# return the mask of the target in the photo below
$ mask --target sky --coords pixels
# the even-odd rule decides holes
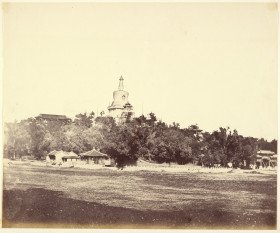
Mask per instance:
[[[81,112],[107,112],[107,107],[113,100],[113,91],[117,89],[119,76],[123,75],[125,88],[129,93],[129,101],[134,107],[136,116],[154,112],[158,118],[168,123],[178,122],[182,128],[196,123],[203,130],[211,132],[221,127],[230,127],[245,136],[261,137],[271,140],[277,137],[277,5],[273,3],[36,3],[4,3],[3,10],[3,122],[14,121],[36,116],[41,113],[60,114],[72,117]]]

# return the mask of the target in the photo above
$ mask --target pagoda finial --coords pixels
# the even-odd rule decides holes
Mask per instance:
[[[122,76],[121,76],[119,80],[119,85],[118,90],[124,90],[123,80],[124,80]]]

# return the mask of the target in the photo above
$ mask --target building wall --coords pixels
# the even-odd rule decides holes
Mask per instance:
[[[119,91],[114,91],[113,96],[114,99],[113,106],[117,106],[115,107],[119,106],[123,107],[128,101],[128,99],[129,93],[125,91],[121,90],[117,90]]]
[[[114,118],[120,118],[122,116],[123,110],[124,109],[110,109],[109,111],[109,115],[113,117]]]

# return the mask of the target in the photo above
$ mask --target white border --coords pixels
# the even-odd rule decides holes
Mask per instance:
[[[260,232],[273,233],[278,232],[279,227],[280,223],[280,211],[277,211],[277,230],[208,230],[182,230],[147,229],[59,229],[47,228],[43,229],[37,228],[4,228],[0,229],[0,231],[4,233],[9,232],[18,232],[23,233],[36,232],[40,233],[59,232],[65,232],[69,233],[76,232],[113,232],[122,232],[127,233],[132,232],[137,233],[148,232],[164,232],[168,233],[173,232],[179,233],[184,232],[198,232],[196,233],[205,232],[211,233],[218,232],[237,232],[256,233]],[[167,0],[143,0],[139,1],[135,0],[125,0],[121,1],[117,0],[102,0],[104,1],[96,0],[78,1],[70,0],[66,1],[56,0],[11,0],[7,1],[1,1],[1,3],[25,3],[70,3],[118,3],[124,2],[129,3],[184,3],[182,2],[191,3],[271,3],[273,2],[278,3],[278,25],[279,23],[279,9],[280,11],[279,1],[275,0],[234,0],[230,1],[220,0],[212,1],[214,0],[203,0],[205,1],[197,0],[198,1],[192,0],[177,0],[173,1]],[[1,83],[0,88],[0,106],[1,110],[0,119],[1,132],[0,137],[0,149],[2,153],[3,151],[3,86],[3,20],[2,8],[1,6],[0,16],[1,22],[0,51],[1,51],[0,64],[1,73],[0,78]],[[280,40],[279,35],[279,26],[278,29],[278,95],[277,99],[278,113],[278,155],[280,147],[279,138],[279,118],[279,92],[280,88],[279,79],[280,75],[279,66],[279,57],[280,51],[279,44]],[[0,174],[0,191],[3,190],[3,156],[0,156],[0,167],[2,168]],[[2,198],[3,192],[1,191],[0,194],[0,220],[1,218],[0,226],[1,228],[2,220]],[[277,176],[277,197],[279,196],[280,189],[279,182],[280,180],[279,175]],[[277,199],[277,210],[280,210],[280,199],[278,197]],[[278,162],[278,173],[279,174],[279,159]]]

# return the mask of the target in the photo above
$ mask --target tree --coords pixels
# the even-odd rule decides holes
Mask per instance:
[[[45,137],[48,132],[46,128],[46,123],[43,122],[34,118],[30,118],[29,121],[29,126],[28,128],[31,139],[31,152],[37,159],[41,159],[48,151],[48,147],[50,143],[51,140],[47,137]]]
[[[27,129],[28,125],[28,121],[22,121],[18,123],[17,122],[11,123],[6,123],[4,132],[5,138],[5,143],[4,147],[6,155],[6,156],[13,159],[20,158],[21,156],[29,154],[30,148],[31,147],[30,136]]]
[[[135,120],[133,120],[136,124],[141,125],[145,124],[147,122],[147,118],[143,115],[140,116],[133,119]]]
[[[270,143],[270,150],[277,154],[277,140],[273,139]]]
[[[198,162],[204,165],[211,166],[218,164],[225,166],[230,162],[236,167],[247,167],[255,162],[257,150],[271,150],[277,153],[277,140],[268,141],[264,139],[259,139],[251,137],[244,137],[238,134],[237,130],[232,131],[228,128],[221,127],[211,133],[202,131],[197,125],[192,125],[185,129],[181,129],[179,124],[174,122],[168,126],[165,122],[159,121],[154,113],[150,113],[147,118],[143,115],[132,119],[128,113],[126,121],[121,124],[116,124],[114,118],[101,115],[95,118],[95,114],[92,111],[90,114],[84,113],[77,114],[73,122],[53,121],[48,121],[32,118],[19,122],[9,123],[5,124],[4,135],[5,133],[4,150],[5,156],[12,158],[19,158],[26,154],[31,154],[39,159],[44,157],[48,153],[53,150],[73,151],[79,153],[97,148],[115,159],[119,167],[131,164],[135,164],[139,158],[161,163],[165,162],[168,163],[175,162],[179,164],[194,163]]]
[[[151,113],[148,114],[148,117],[147,121],[148,119],[148,124],[152,126],[156,123],[157,119],[157,118],[155,114],[151,112]]]
[[[74,121],[75,124],[79,126],[83,126],[89,128],[92,126],[93,121],[95,114],[94,112],[91,112],[88,116],[87,113],[83,113],[83,114],[81,113],[76,115]]]
[[[110,134],[106,134],[106,140],[104,140],[104,143],[101,149],[103,151],[109,155],[110,157],[114,158],[116,162],[118,167],[123,167],[126,165],[135,164],[137,160],[137,156],[136,156],[139,149],[139,141],[135,132],[133,128],[128,126],[124,124],[111,128]]]
[[[98,125],[102,128],[110,129],[116,127],[116,123],[114,118],[109,116],[105,117],[99,117],[95,118],[95,122],[97,126]]]

